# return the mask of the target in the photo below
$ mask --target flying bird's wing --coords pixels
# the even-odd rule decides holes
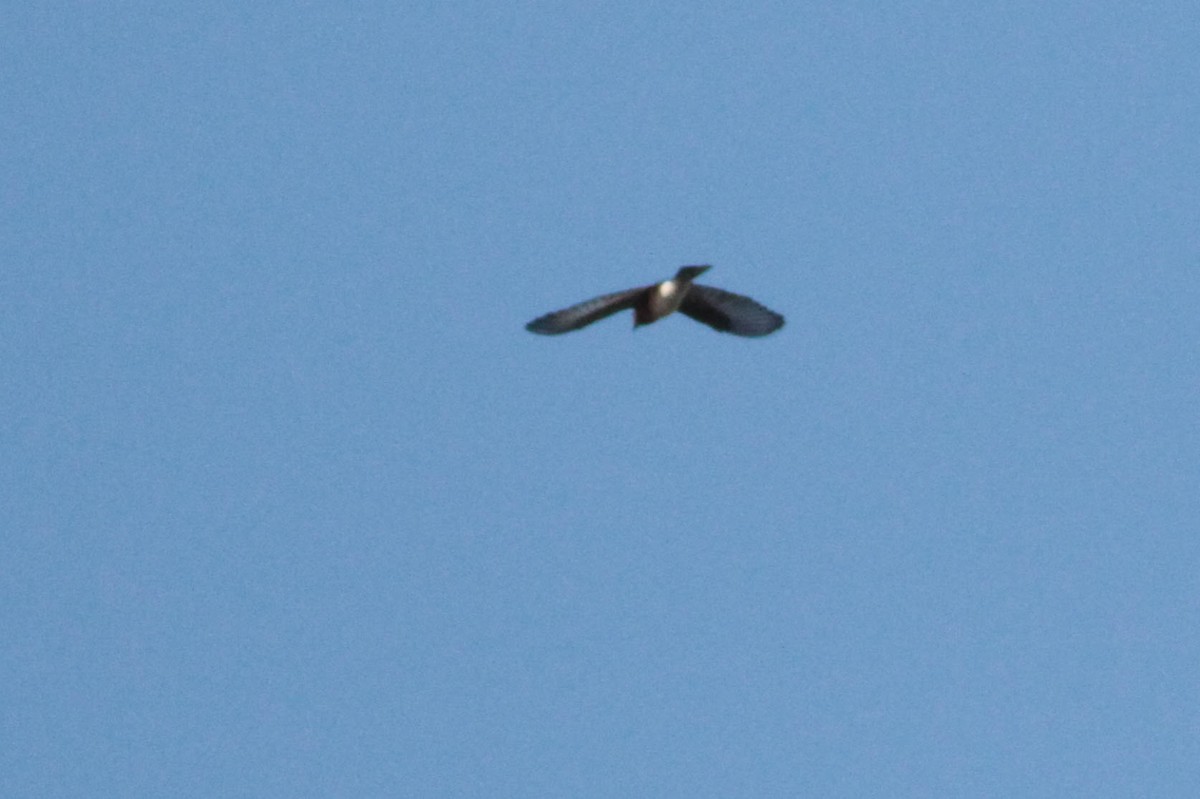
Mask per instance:
[[[773,332],[784,325],[784,317],[768,309],[750,298],[707,286],[693,284],[687,292],[679,309],[684,314],[717,330],[747,337],[763,336]]]
[[[620,292],[604,295],[561,310],[546,314],[528,323],[525,328],[531,332],[547,335],[559,334],[579,329],[599,320],[626,309],[632,308],[645,287],[641,287]]]

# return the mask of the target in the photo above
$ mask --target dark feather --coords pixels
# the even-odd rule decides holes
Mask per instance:
[[[773,332],[784,325],[784,317],[776,313],[747,297],[708,286],[693,284],[685,296],[679,310],[686,315],[717,330],[747,337],[763,336]]]
[[[647,290],[645,286],[640,288],[604,295],[539,317],[526,325],[526,329],[532,332],[547,335],[559,334],[579,329],[618,312],[634,307],[639,295]]]

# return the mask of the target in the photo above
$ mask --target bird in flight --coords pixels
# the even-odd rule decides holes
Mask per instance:
[[[681,267],[673,278],[659,283],[604,295],[539,317],[526,325],[526,329],[537,334],[554,335],[577,330],[623,310],[634,309],[634,328],[659,320],[677,310],[684,314],[717,330],[745,337],[758,337],[770,334],[784,325],[784,317],[768,309],[750,298],[712,287],[694,283],[695,278],[712,267],[706,265]]]

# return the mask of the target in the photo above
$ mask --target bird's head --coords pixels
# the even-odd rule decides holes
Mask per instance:
[[[697,277],[712,267],[709,265],[694,265],[681,267],[674,278],[678,281],[692,281]]]

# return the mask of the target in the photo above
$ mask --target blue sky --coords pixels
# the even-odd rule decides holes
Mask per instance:
[[[5,13],[0,50],[0,360],[0,530],[0,793],[6,796],[1195,796],[1200,794],[1200,205],[1200,19],[1191,3],[1085,3],[683,3],[19,4]],[[735,339],[678,317],[632,333],[628,314],[558,339],[527,334],[528,319],[592,295],[662,279],[684,263],[714,263],[704,282],[751,296],[788,316],[787,327],[764,340]]]

